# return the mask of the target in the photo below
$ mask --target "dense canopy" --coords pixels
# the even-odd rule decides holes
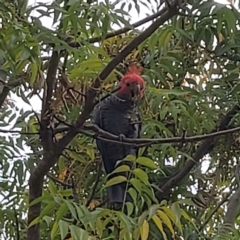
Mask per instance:
[[[77,0],[61,0],[28,2],[23,0],[17,1],[0,1],[0,173],[1,205],[0,209],[1,239],[33,240],[48,239],[102,240],[109,239],[135,240],[188,239],[239,239],[240,219],[239,215],[240,191],[239,181],[240,127],[239,83],[240,55],[240,22],[239,1],[185,0],[123,0],[119,1]],[[113,93],[126,70],[133,63],[141,67],[146,86],[140,109],[141,119],[141,138],[135,139],[124,138],[104,132],[92,123],[92,110],[103,98]],[[108,141],[119,141],[123,144],[132,144],[140,148],[139,157],[127,156],[127,160],[134,163],[135,169],[123,164],[114,171],[129,171],[129,178],[117,177],[108,181],[95,141],[96,137]],[[106,196],[106,187],[126,180],[130,187],[128,191],[134,201],[118,211],[108,208]]]

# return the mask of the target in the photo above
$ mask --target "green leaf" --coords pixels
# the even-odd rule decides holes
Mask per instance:
[[[149,235],[149,224],[145,219],[143,223],[141,227],[140,225],[140,228],[141,240],[147,240]]]
[[[75,240],[80,240],[87,239],[89,238],[89,234],[84,230],[76,226],[72,225],[69,226],[71,234],[74,239]]]
[[[179,204],[176,202],[172,204],[171,208],[174,213],[174,214],[176,218],[175,224],[179,227],[180,225],[180,230],[182,230],[182,227],[180,222],[181,214],[181,210]]]
[[[119,176],[115,177],[111,179],[108,181],[107,182],[105,186],[106,187],[107,187],[118,184],[124,182],[128,181],[127,180],[127,178],[123,176]]]
[[[162,233],[164,240],[167,240],[167,238],[166,234],[163,229],[162,222],[157,215],[154,215],[152,218],[152,219],[158,228],[161,233]]]
[[[71,5],[70,6],[80,2],[79,0],[69,0],[67,4],[67,5]]]
[[[73,195],[73,190],[71,189],[64,189],[66,190],[62,190],[58,191],[58,192],[61,196],[68,197]]]
[[[52,224],[52,217],[46,216],[44,216],[43,219],[47,224],[47,225],[49,228],[50,224]]]
[[[22,61],[28,59],[30,57],[31,53],[27,47],[24,47],[23,49],[23,53],[22,51],[20,58],[18,59]]]
[[[123,212],[119,211],[117,211],[116,214],[121,222],[125,228],[126,228],[130,231],[131,224],[130,220],[131,222],[131,218],[128,218]]]
[[[134,202],[135,203],[136,203],[137,197],[137,193],[135,189],[133,188],[129,188],[128,191],[132,198]],[[131,180],[130,181],[131,183]]]
[[[183,36],[191,41],[193,40],[191,35],[189,34],[187,33],[189,32],[182,30],[184,29],[176,28],[177,33],[178,32]]]
[[[51,230],[50,237],[51,235],[51,239],[54,239],[58,232],[59,228],[58,222],[56,221],[55,221]]]
[[[70,224],[65,221],[61,220],[59,222],[59,227],[61,236],[61,240],[64,240],[67,234],[68,234],[69,225]]]
[[[145,157],[139,157],[136,161],[137,163],[150,168],[155,169],[157,168],[156,164],[150,159]]]
[[[41,218],[46,215],[50,215],[50,214],[54,209],[56,205],[57,204],[53,201],[51,202],[49,202],[47,206],[42,210],[39,216]]]
[[[44,202],[49,202],[53,201],[53,196],[49,195],[42,195],[42,196],[33,200],[29,205],[30,206],[32,206],[38,203],[43,201]]]
[[[0,2],[0,10],[4,12],[4,11],[7,12],[12,12],[10,8],[7,7],[4,3]]]
[[[157,213],[162,220],[164,224],[168,227],[172,234],[173,237],[175,235],[173,227],[171,222],[169,218],[163,211],[159,210],[158,209]]]
[[[50,191],[52,194],[56,194],[57,192],[57,188],[53,181],[51,179],[48,184],[48,187]]]
[[[159,208],[159,204],[155,204],[153,205],[149,208],[149,212],[148,221],[152,218],[152,216],[156,214],[156,213]]]
[[[28,226],[29,227],[31,227],[41,222],[41,218],[39,217],[35,218]]]
[[[136,160],[136,157],[132,155],[127,155],[124,159],[124,161],[128,161],[132,162]]]
[[[195,229],[197,229],[197,228],[194,222],[186,212],[186,210],[185,212],[182,208],[181,210],[181,214],[183,217],[194,225]]]
[[[35,82],[38,72],[38,64],[37,63],[33,63],[29,66],[31,66],[31,77],[30,84],[32,87],[34,82]]]
[[[165,38],[163,42],[163,45],[161,45],[165,48],[167,48],[168,45],[170,41],[173,34],[172,31],[168,31],[167,36],[166,34]]]
[[[129,217],[133,212],[134,208],[132,203],[131,202],[127,202],[126,205],[127,209],[127,213]]]
[[[68,208],[66,204],[67,203],[62,203],[56,214],[55,222],[56,221],[57,222],[63,217],[66,212],[67,212]]]
[[[139,193],[141,194],[142,189],[142,185],[140,181],[139,180],[135,178],[131,178],[130,181],[130,182]]]
[[[148,175],[141,169],[139,168],[137,168],[133,170],[133,172],[135,175],[136,176],[144,183],[148,185],[149,184],[148,179]]]
[[[182,233],[182,227],[180,221],[178,221],[176,216],[173,210],[170,208],[163,206],[161,208],[171,220],[178,228]]]
[[[111,175],[115,173],[126,172],[130,171],[130,167],[127,165],[122,165],[118,167],[111,173],[108,175]]]
[[[68,208],[70,211],[72,215],[75,219],[78,219],[77,216],[76,210],[71,202],[67,201],[64,202],[67,204]]]
[[[108,14],[106,14],[104,19],[102,23],[102,31],[103,29],[102,34],[102,39],[105,39],[106,36],[108,31],[110,20],[110,18]]]

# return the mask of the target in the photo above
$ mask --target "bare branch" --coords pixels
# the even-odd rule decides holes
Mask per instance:
[[[79,132],[84,134],[90,136],[100,139],[104,141],[108,141],[126,145],[132,145],[138,147],[143,147],[154,144],[172,143],[181,142],[181,143],[199,141],[220,136],[240,131],[240,127],[233,128],[231,129],[214,132],[207,134],[188,137],[179,137],[165,138],[151,139],[137,138],[139,139],[131,138],[121,138],[121,141],[119,137],[119,136],[112,134],[101,129],[98,126],[94,125],[89,125],[91,126],[86,126],[83,128],[87,130],[80,129]],[[87,132],[88,129],[92,130],[96,133],[95,136]]]
[[[161,138],[152,139],[148,138],[126,138],[122,137],[120,140],[120,137],[116,135],[112,134],[101,129],[97,126],[92,124],[90,125],[84,126],[83,128],[79,128],[78,127],[77,132],[85,135],[95,139],[101,139],[102,141],[111,142],[117,143],[123,145],[128,145],[138,147],[142,147],[149,146],[155,144],[176,143],[180,142],[182,143],[200,141],[207,139],[211,139],[214,138],[225,135],[234,133],[240,131],[240,127],[237,127],[225,130],[213,132],[208,134],[192,136],[190,137],[183,137]],[[55,134],[61,132],[67,131],[70,127],[62,127],[56,129]],[[93,133],[89,131],[89,130],[93,131]]]

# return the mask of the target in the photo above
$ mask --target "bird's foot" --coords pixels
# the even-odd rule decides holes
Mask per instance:
[[[116,203],[112,202],[114,203],[109,203],[108,207],[110,207],[108,208],[116,211],[120,211],[122,207],[122,203]]]
[[[130,122],[131,125],[140,124],[143,122],[139,121],[134,121],[136,120]]]
[[[120,134],[119,137],[119,141],[121,141],[121,142],[126,138],[124,134]]]

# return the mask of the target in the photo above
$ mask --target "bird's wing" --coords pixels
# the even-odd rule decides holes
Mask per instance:
[[[113,162],[110,155],[109,156],[109,152],[111,152],[111,144],[107,142],[97,139],[96,142],[98,148],[101,154],[102,159],[104,164],[104,167],[107,173],[111,173],[114,168],[115,164],[115,162]],[[107,119],[105,119],[106,117],[104,113],[104,109],[103,108],[105,103],[103,101],[94,111],[93,118],[93,122],[100,128],[106,131],[108,131],[106,124]]]
[[[141,126],[142,125],[141,122],[141,118],[139,113],[136,109],[132,114],[132,116],[133,126],[129,126],[130,128],[133,127],[133,131],[130,131],[130,134],[127,136],[125,136],[129,138],[133,138],[135,139],[140,138]],[[137,158],[138,154],[138,148],[136,147],[132,147],[131,150],[131,154],[136,156]]]

